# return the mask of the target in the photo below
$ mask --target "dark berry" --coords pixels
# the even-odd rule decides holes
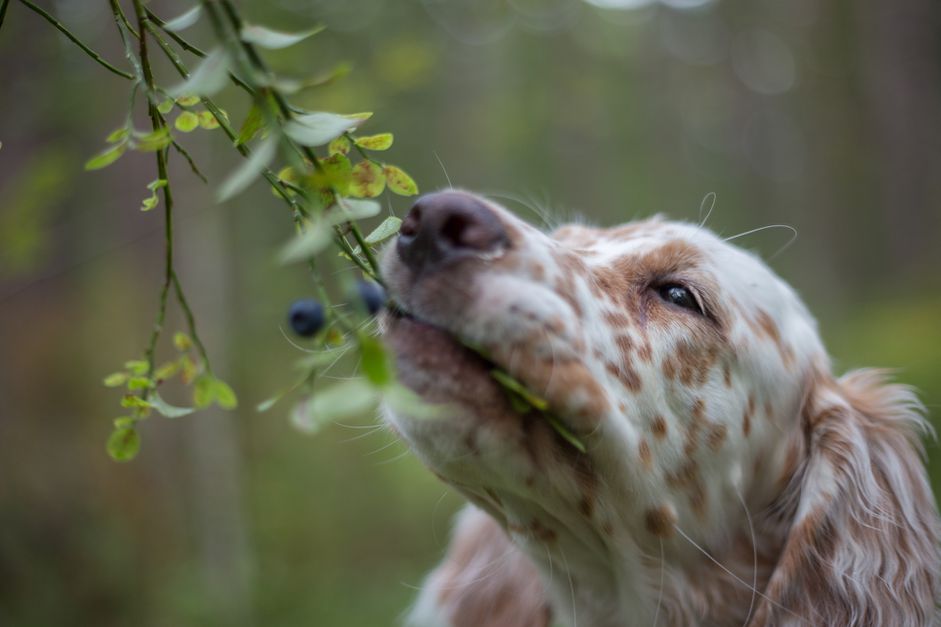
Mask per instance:
[[[321,303],[313,299],[302,299],[294,302],[291,306],[289,312],[289,323],[294,332],[303,337],[309,337],[317,333],[324,326],[325,320],[325,316],[324,309]]]
[[[371,315],[375,315],[384,305],[387,299],[384,288],[379,284],[375,282],[366,280],[360,280],[357,285],[357,290],[359,297],[367,311]]]

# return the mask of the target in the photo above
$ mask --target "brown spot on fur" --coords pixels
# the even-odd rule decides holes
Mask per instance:
[[[546,543],[554,543],[557,539],[557,535],[556,531],[546,526],[539,519],[534,519],[530,524],[529,529],[534,537],[541,542]]]
[[[606,312],[603,317],[606,324],[613,329],[622,329],[630,326],[630,319],[622,313],[618,312]]]
[[[750,435],[751,427],[751,416],[750,412],[746,409],[743,413],[742,428],[744,436],[747,437]]]
[[[720,449],[727,436],[727,427],[723,424],[714,424],[709,431],[706,437],[707,442],[710,449],[715,452]]]
[[[653,535],[660,538],[667,538],[673,535],[676,518],[673,510],[664,504],[659,507],[648,509],[645,515],[645,526],[648,532]]]
[[[725,362],[723,366],[723,380],[725,387],[730,388],[732,383],[731,378],[731,367],[729,362]]]
[[[678,488],[688,487],[698,480],[698,466],[696,460],[689,460],[680,467],[680,468],[666,474],[665,478],[667,482],[671,487]]]
[[[545,267],[539,263],[534,263],[531,269],[532,277],[535,281],[540,282],[544,282],[546,277]]]
[[[666,420],[660,414],[654,417],[651,423],[651,431],[656,438],[660,440],[664,439],[667,435],[668,427]]]
[[[481,513],[474,520],[458,529],[444,561],[433,576],[438,604],[447,617],[448,624],[457,627],[516,627],[522,625],[529,627],[549,627],[551,620],[551,613],[538,572],[532,562],[511,544],[505,533],[493,519]],[[499,563],[501,568],[492,572],[480,570],[479,565]]]
[[[645,469],[650,470],[652,466],[652,456],[649,444],[646,439],[642,438],[639,443],[638,450],[640,460]]]
[[[615,339],[616,344],[621,352],[625,358],[629,357],[633,349],[633,345],[632,340],[630,336],[624,335],[618,335]]]
[[[637,350],[637,353],[640,359],[646,363],[652,362],[653,357],[652,352],[652,348],[649,342],[644,341]]]
[[[586,518],[591,519],[594,509],[594,500],[587,497],[583,496],[580,500],[578,505],[580,513]]]

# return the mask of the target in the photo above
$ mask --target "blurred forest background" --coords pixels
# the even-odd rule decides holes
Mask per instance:
[[[143,425],[144,447],[133,464],[115,465],[103,451],[119,393],[101,387],[102,377],[142,351],[150,330],[162,269],[162,215],[137,210],[153,171],[153,157],[132,152],[106,171],[85,173],[81,166],[125,116],[128,84],[98,67],[32,12],[11,2],[0,40],[0,624],[19,627],[55,625],[391,626],[445,546],[451,516],[460,503],[384,431],[367,432],[375,416],[309,438],[293,430],[285,416],[290,402],[258,415],[253,406],[292,379],[297,351],[281,335],[287,305],[311,289],[302,268],[278,266],[273,253],[291,234],[289,216],[262,183],[224,206],[173,156],[180,271],[217,370],[240,393],[237,413],[207,412],[173,422],[156,416]],[[890,366],[919,389],[938,423],[941,418],[941,8],[937,0],[788,0],[243,0],[246,18],[288,31],[323,22],[328,31],[269,58],[283,74],[309,75],[349,60],[355,71],[335,85],[303,93],[297,101],[310,109],[377,112],[364,131],[396,133],[389,159],[407,169],[425,191],[453,184],[490,193],[533,222],[535,205],[561,222],[579,215],[603,225],[659,213],[696,221],[704,194],[718,194],[708,225],[726,236],[782,222],[796,227],[800,237],[771,264],[802,293],[815,313],[840,371],[859,366]],[[112,62],[127,66],[105,1],[37,0]],[[181,138],[217,184],[239,159],[219,131]],[[789,232],[774,228],[737,241],[770,257],[789,239]],[[238,125],[248,105],[243,93],[230,88],[218,98]],[[152,10],[168,19],[188,8],[182,1],[153,0]],[[941,488],[941,454],[929,443],[934,483]],[[200,23],[186,34],[210,48],[213,36]],[[382,201],[402,216],[410,201],[397,197]],[[178,80],[162,62],[156,68],[165,85]]]

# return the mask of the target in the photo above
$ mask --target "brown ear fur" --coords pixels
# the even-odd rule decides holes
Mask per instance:
[[[469,505],[460,515],[448,552],[444,560],[429,577],[409,620],[408,625],[446,625],[450,627],[549,627],[551,614],[538,572],[532,562],[510,542],[503,530],[490,516]]]
[[[939,518],[922,462],[923,450],[917,436],[930,429],[922,416],[923,408],[909,388],[887,383],[884,372],[860,369],[836,381],[828,377],[818,378],[804,408],[803,419],[805,434],[803,464],[798,468],[780,504],[784,520],[790,521],[781,555],[751,624],[755,626],[806,625],[901,625],[922,626],[936,623],[939,586]]]

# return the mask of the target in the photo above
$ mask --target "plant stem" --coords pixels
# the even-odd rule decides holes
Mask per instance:
[[[153,22],[148,19],[146,23],[146,27],[179,74],[185,79],[189,77],[189,71],[178,55],[164,38]],[[201,102],[217,121],[224,132],[231,141],[235,142],[238,136],[219,107],[209,97],[201,97]],[[291,207],[294,211],[303,213],[302,209],[274,172],[266,167],[262,173],[264,177],[275,190]],[[251,150],[243,144],[236,144],[236,150],[244,157],[251,156]]]
[[[176,33],[165,28],[165,21],[154,14],[150,9],[145,9],[149,22],[153,24],[185,50],[201,58],[205,58],[208,54],[197,46],[191,43]],[[255,90],[243,80],[233,73],[229,71],[229,77],[232,82],[254,96]]]
[[[134,80],[135,76],[116,67],[105,60],[96,52],[85,44],[73,34],[53,16],[40,7],[36,5],[29,0],[19,0],[23,5],[37,13],[56,28],[94,60],[109,71],[125,79]],[[6,5],[6,1],[2,8],[5,13]],[[2,24],[2,13],[0,13],[0,24]]]
[[[354,221],[347,224],[368,264],[368,268],[357,262],[366,274],[378,282],[382,283],[379,265],[372,251],[367,243],[358,225]],[[238,43],[245,52],[251,63],[266,76],[270,76],[270,70],[253,46],[239,39]],[[237,37],[242,28],[242,22],[230,0],[221,0],[221,4],[231,26]],[[271,92],[283,117],[287,120],[293,119],[293,111],[282,94],[276,89],[272,88]],[[305,146],[300,146],[302,153],[314,166],[318,170],[323,172],[323,167],[312,148]],[[217,32],[221,35],[224,30],[218,15],[212,6],[212,2],[204,0],[203,4],[217,28]],[[354,261],[358,261],[356,254],[352,250],[351,246],[347,252]],[[346,242],[342,234],[338,235]]]
[[[2,27],[7,9],[9,4],[9,0],[0,0],[0,29]]]

